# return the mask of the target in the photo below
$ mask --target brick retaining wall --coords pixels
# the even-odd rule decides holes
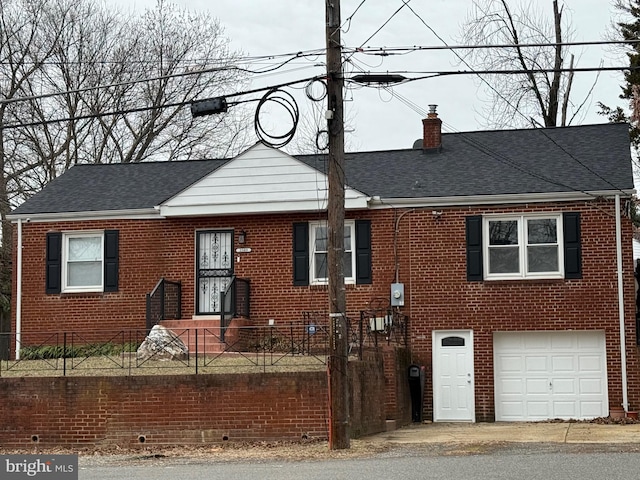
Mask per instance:
[[[29,377],[0,379],[0,446],[29,447],[36,443],[43,445],[79,445],[114,444],[125,446],[148,444],[182,444],[215,443],[226,441],[253,441],[323,439],[328,438],[327,377],[325,372],[291,372],[286,373],[152,376],[104,377]],[[350,362],[352,393],[351,419],[353,436],[383,431],[385,427],[385,382],[381,355],[371,354],[364,362]]]

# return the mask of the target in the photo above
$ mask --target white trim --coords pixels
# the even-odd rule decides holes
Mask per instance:
[[[284,200],[282,201],[237,203],[231,204],[211,204],[176,206],[161,205],[158,207],[162,217],[210,216],[217,215],[242,214],[259,214],[282,213],[307,212],[316,212],[326,209],[326,201],[322,199],[319,203],[317,200],[297,201]],[[345,210],[360,209],[366,209],[368,197],[362,196],[345,199]]]
[[[104,231],[86,230],[88,231],[77,231],[63,232],[62,237],[61,275],[61,293],[87,293],[104,292]],[[73,238],[100,238],[100,284],[96,285],[75,287],[73,286],[68,286],[68,254],[69,240]]]
[[[315,232],[317,227],[322,226],[327,226],[327,221],[312,221],[308,223],[309,235],[309,251],[310,255],[309,262],[309,281],[310,285],[327,285],[329,279],[317,279],[315,275],[316,268],[315,267]],[[343,281],[347,284],[356,284],[356,254],[355,250],[356,232],[355,220],[344,220],[344,227],[350,227],[350,240],[351,246],[349,250],[351,253],[351,276],[345,276]]]
[[[111,220],[153,219],[162,219],[159,211],[154,208],[149,209],[142,209],[80,212],[44,213],[30,214],[11,214],[7,215],[7,219],[15,223],[20,220],[29,223],[47,222],[72,221]]]
[[[564,243],[562,213],[549,212],[544,213],[500,214],[483,215],[482,231],[483,245],[483,263],[484,279],[488,281],[501,280],[544,279],[564,278]],[[552,219],[556,221],[556,242],[548,246],[556,246],[557,252],[558,270],[546,272],[528,272],[528,248],[527,221],[534,219]],[[518,247],[519,261],[519,271],[512,273],[490,273],[490,257],[489,252],[491,248],[501,248],[501,246],[491,246],[489,236],[489,225],[490,221],[516,221],[518,232],[518,244],[510,247]]]
[[[594,200],[598,197],[613,198],[617,195],[623,194],[627,197],[631,197],[635,193],[635,189],[630,190],[574,192],[561,192],[514,194],[487,195],[435,197],[407,198],[396,198],[392,197],[382,198],[372,197],[369,203],[369,208],[414,207],[433,207],[464,206],[506,204],[516,204],[550,202],[560,202]]]

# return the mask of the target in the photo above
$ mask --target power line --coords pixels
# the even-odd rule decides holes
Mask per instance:
[[[568,42],[542,42],[538,43],[500,44],[462,45],[458,45],[422,46],[418,45],[399,47],[345,47],[345,49],[351,52],[362,53],[370,55],[378,55],[385,56],[401,54],[402,55],[418,51],[457,50],[492,49],[530,48],[549,47],[594,46],[617,45],[623,44],[632,45],[636,45],[640,44],[640,40],[615,40],[611,41],[590,41]]]
[[[2,129],[8,129],[46,125],[69,121],[82,120],[114,115],[122,115],[130,113],[136,113],[153,110],[158,110],[166,108],[181,107],[189,105],[193,102],[191,100],[144,107],[132,108],[106,112],[95,113],[84,115],[46,120],[42,120],[25,123],[24,122],[11,124],[2,125]],[[315,76],[283,83],[276,85],[238,92],[226,95],[225,98],[231,98],[263,92],[323,78],[326,76]],[[252,99],[252,100],[229,102],[229,105],[234,105],[256,101],[260,99]]]

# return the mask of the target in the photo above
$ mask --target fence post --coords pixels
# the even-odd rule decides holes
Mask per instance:
[[[146,295],[146,331],[147,335],[149,334],[152,327],[151,322],[152,324],[151,313],[151,296],[148,292]]]
[[[195,370],[196,376],[198,373],[198,328],[196,328],[195,331]]]
[[[63,376],[66,376],[66,352],[67,336],[67,332],[64,332],[63,335]]]

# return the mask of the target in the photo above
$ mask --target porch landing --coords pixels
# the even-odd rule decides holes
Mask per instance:
[[[249,322],[247,319],[237,318],[232,319],[223,334],[221,327],[220,316],[209,316],[205,317],[199,316],[190,319],[168,320],[161,321],[160,324],[174,332],[184,343],[187,347],[190,354],[217,354],[230,351],[237,351],[237,347],[240,337],[240,328],[248,326]]]

